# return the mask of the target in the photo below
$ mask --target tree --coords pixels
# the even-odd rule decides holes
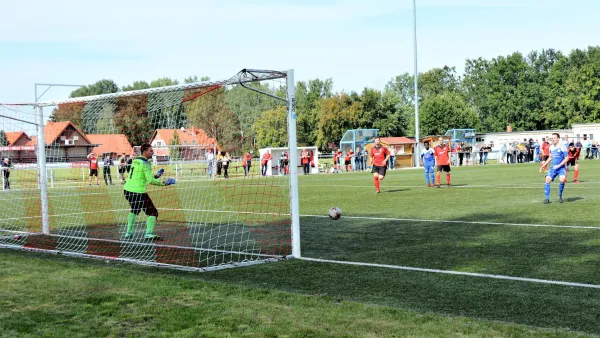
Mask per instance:
[[[345,93],[341,93],[318,101],[319,103],[318,109],[317,136],[316,144],[321,150],[325,150],[329,149],[329,144],[333,143],[338,144],[345,132],[349,129],[355,129],[359,127],[359,121],[362,110],[362,103],[354,99],[349,95]]]
[[[295,86],[297,121],[297,136],[298,144],[302,146],[312,146],[316,144],[318,136],[316,127],[319,112],[318,107],[321,100],[333,97],[332,90],[333,82],[331,78],[323,80],[317,79],[309,79],[308,83],[300,81]]]
[[[180,149],[181,141],[177,132],[177,130],[175,130],[173,134],[172,138],[169,143],[170,145],[170,154],[171,160],[178,161],[176,160],[181,160],[181,151]]]
[[[178,85],[179,83],[179,81],[175,79],[172,79],[168,77],[162,77],[164,78],[159,78],[151,82],[150,85],[151,88],[163,87],[167,86]]]
[[[4,130],[0,130],[0,146],[8,146],[9,144],[6,134]]]
[[[145,81],[135,81],[132,85],[128,85],[123,87],[122,90],[123,92],[137,90],[142,90],[150,88],[150,85]]]
[[[71,98],[88,96],[115,93],[119,92],[119,88],[117,84],[112,80],[106,79],[101,80],[96,82],[96,83],[81,87],[71,92],[70,96]]]
[[[184,83],[188,84],[191,83],[199,82],[210,81],[210,78],[207,76],[203,76],[200,78],[199,78],[195,75],[193,76],[191,76],[185,79],[184,78]]]
[[[460,94],[453,92],[445,92],[440,94],[429,97],[423,100],[420,111],[420,127],[422,135],[443,135],[447,130],[458,128],[477,128],[479,119],[473,108],[468,105]]]
[[[274,109],[264,112],[260,118],[254,123],[253,128],[255,130],[256,142],[259,147],[284,147],[287,143],[287,123],[286,119],[287,115],[287,110],[285,106],[280,106]]]

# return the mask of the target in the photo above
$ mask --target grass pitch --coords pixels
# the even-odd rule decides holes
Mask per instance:
[[[0,250],[0,334],[42,336],[227,336],[453,336],[590,336],[600,332],[600,289],[595,288],[376,267],[354,266],[297,260],[205,273],[186,273],[145,268],[136,266]],[[600,285],[600,223],[597,216],[600,181],[600,161],[581,161],[580,184],[566,184],[564,205],[557,203],[558,184],[553,182],[551,204],[543,205],[543,175],[538,173],[536,164],[453,168],[451,188],[426,188],[422,170],[391,170],[382,184],[382,194],[375,194],[371,173],[355,173],[300,176],[302,256],[338,261],[371,263],[395,266]],[[331,206],[341,207],[343,215],[339,221],[332,221],[325,217]]]

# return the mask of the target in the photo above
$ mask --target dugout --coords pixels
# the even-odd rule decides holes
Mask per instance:
[[[367,144],[372,143],[373,139],[378,135],[378,129],[355,129],[351,130],[347,130],[340,141],[340,149],[345,155],[349,149],[355,151],[357,147],[364,149]]]
[[[259,149],[259,170],[261,165],[263,155],[268,151],[270,152],[272,159],[268,165],[266,175],[268,176],[279,175],[283,175],[283,170],[281,167],[281,161],[283,152],[289,152],[289,148],[285,147],[277,147],[275,148],[265,148]],[[317,146],[307,147],[297,147],[297,151],[296,158],[298,162],[298,171],[301,172],[301,161],[300,163],[301,152],[305,149],[309,151],[310,155],[312,151],[310,170],[310,174],[315,174],[319,173],[318,150]],[[290,153],[290,157],[292,156]]]

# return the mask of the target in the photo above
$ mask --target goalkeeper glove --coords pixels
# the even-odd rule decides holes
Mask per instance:
[[[163,182],[165,186],[172,185],[176,184],[176,183],[175,179],[171,178],[169,178]]]
[[[162,168],[160,169],[159,169],[157,173],[154,176],[155,180],[156,179],[160,178],[163,174],[164,173],[164,169]]]

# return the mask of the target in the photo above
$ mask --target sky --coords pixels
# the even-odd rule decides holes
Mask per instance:
[[[183,79],[191,75],[208,76],[213,80],[228,79],[243,68],[283,70],[294,69],[296,81],[332,78],[335,91],[360,91],[366,87],[382,89],[391,78],[405,72],[414,73],[412,0],[287,0],[211,0],[178,0],[76,1],[0,0],[0,94],[0,102],[33,102],[34,83],[90,84],[102,79],[112,79],[121,87],[139,80],[151,81],[160,77]],[[418,67],[420,72],[436,67],[453,66],[462,74],[466,59],[482,57],[488,59],[518,51],[526,54],[533,50],[553,48],[567,53],[576,48],[584,49],[591,45],[599,45],[600,21],[596,16],[600,11],[600,1],[584,0],[417,0]],[[66,98],[72,89],[54,87],[42,97],[42,101]]]

